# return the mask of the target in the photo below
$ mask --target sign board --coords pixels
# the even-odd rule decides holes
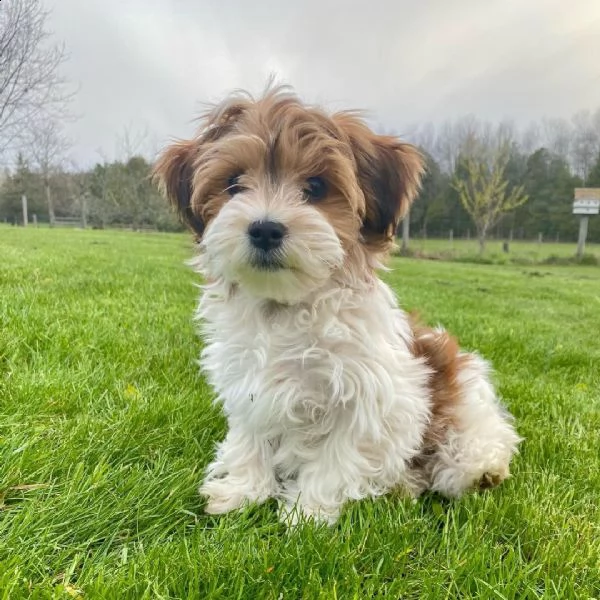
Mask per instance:
[[[600,214],[600,188],[575,188],[575,197],[573,205],[573,214],[578,215],[595,215]]]

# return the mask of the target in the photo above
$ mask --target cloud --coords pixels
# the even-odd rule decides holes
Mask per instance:
[[[600,4],[586,0],[485,0],[428,0],[418,3],[411,0],[309,0],[293,3],[270,0],[255,2],[198,0],[54,0],[51,27],[68,46],[71,56],[64,73],[81,88],[74,109],[82,117],[69,128],[76,141],[74,152],[78,161],[87,165],[99,159],[98,149],[110,157],[115,154],[115,138],[125,128],[152,131],[151,142],[156,146],[169,137],[190,134],[200,102],[214,101],[233,88],[243,87],[259,93],[272,71],[307,99],[334,108],[365,108],[372,114],[372,120],[389,130],[406,131],[414,122],[439,121],[471,113],[493,120],[510,118],[522,123],[545,116],[570,116],[579,109],[600,107],[600,85],[597,58],[600,54]]]

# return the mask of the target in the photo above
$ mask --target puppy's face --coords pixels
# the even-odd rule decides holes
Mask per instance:
[[[361,254],[385,252],[391,244],[396,227],[417,192],[422,168],[421,157],[413,147],[390,137],[374,135],[358,117],[350,113],[339,113],[330,117],[317,109],[304,106],[296,97],[281,90],[273,90],[257,101],[245,96],[233,96],[206,116],[204,128],[195,139],[177,143],[166,149],[155,167],[155,174],[167,196],[201,241],[205,275],[239,285],[255,296],[295,304],[326,283],[332,274],[350,266],[349,262]]]

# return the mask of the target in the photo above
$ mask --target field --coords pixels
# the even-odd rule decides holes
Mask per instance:
[[[410,253],[418,257],[448,260],[462,262],[473,262],[483,264],[512,264],[525,266],[539,264],[567,264],[577,262],[575,257],[577,244],[573,242],[569,243],[537,242],[516,240],[509,243],[509,253],[503,252],[503,240],[489,240],[486,244],[486,250],[483,256],[479,256],[477,240],[457,239],[427,239],[411,238],[409,245]],[[582,259],[582,264],[600,265],[600,244],[587,243],[585,247],[585,253]]]
[[[452,502],[428,495],[416,502],[394,497],[350,505],[334,529],[304,525],[290,534],[281,527],[270,504],[221,518],[205,516],[196,489],[216,439],[223,435],[224,423],[194,363],[201,347],[190,318],[198,295],[194,276],[183,263],[192,251],[186,235],[0,228],[0,598],[158,598],[289,599],[600,598],[600,268],[592,266],[503,266],[394,258],[388,279],[407,308],[418,308],[431,323],[443,322],[469,348],[478,349],[495,364],[498,386],[526,441],[514,464],[513,478],[499,489]]]

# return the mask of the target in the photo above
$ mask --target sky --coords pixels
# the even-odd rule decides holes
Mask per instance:
[[[151,154],[172,138],[192,135],[203,103],[217,101],[233,89],[243,88],[259,94],[271,73],[279,81],[293,85],[300,97],[329,109],[357,108],[366,110],[374,126],[401,134],[424,122],[436,123],[470,114],[492,121],[510,119],[521,125],[545,117],[570,117],[579,110],[600,108],[600,0],[265,0],[46,0],[52,12],[49,25],[57,40],[64,41],[70,55],[62,71],[78,90],[72,109],[77,118],[66,131],[74,143],[72,155],[79,164],[89,165],[104,158],[109,160],[126,152],[123,139],[129,136],[129,148]]]

